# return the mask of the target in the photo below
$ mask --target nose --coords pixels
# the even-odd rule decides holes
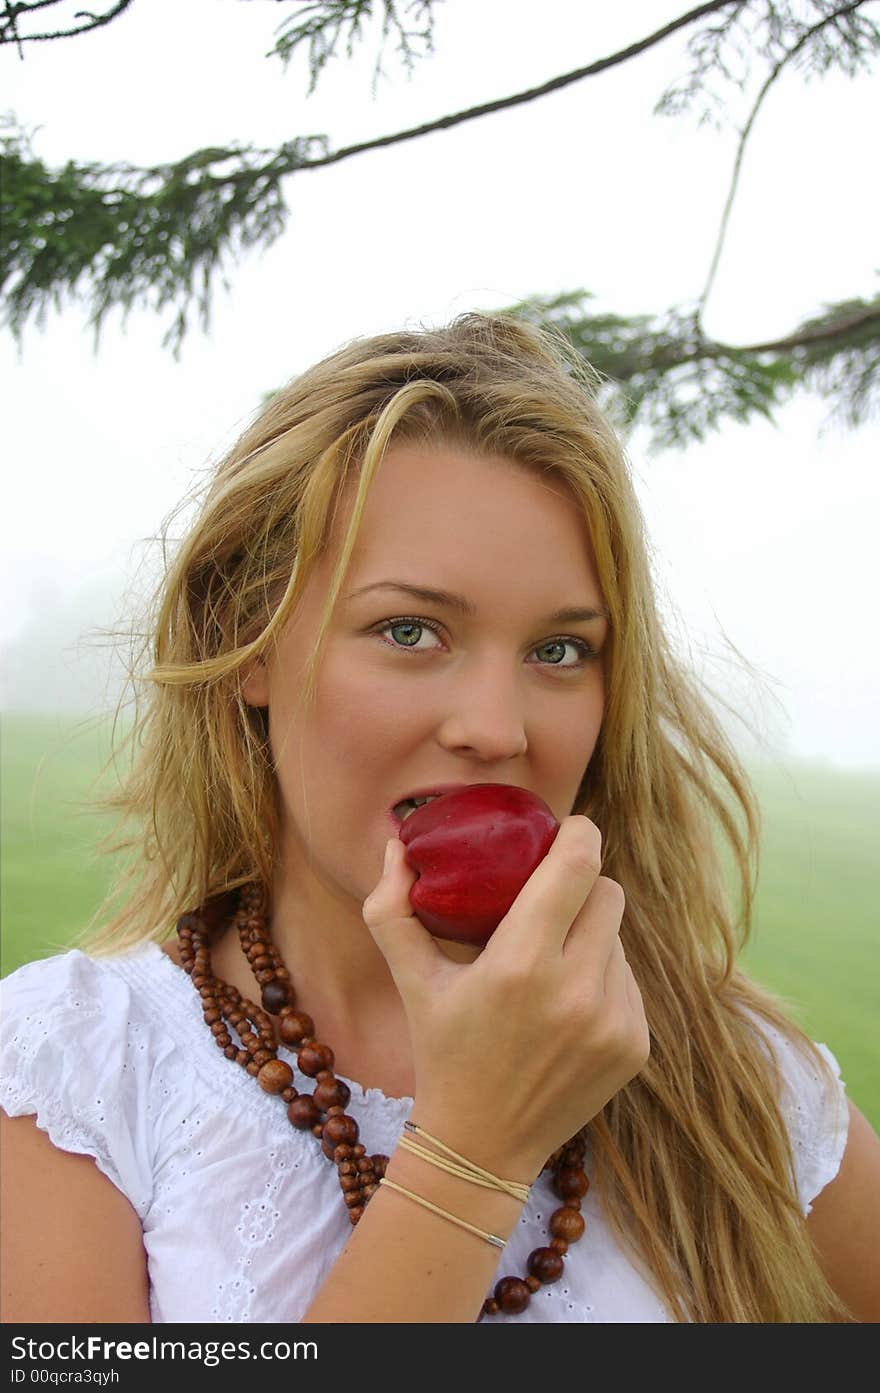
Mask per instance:
[[[452,681],[447,693],[446,709],[438,727],[437,740],[444,750],[477,758],[486,763],[508,760],[527,753],[528,745],[525,699],[519,673],[511,669],[509,655],[505,659],[488,656],[479,664],[466,663]]]

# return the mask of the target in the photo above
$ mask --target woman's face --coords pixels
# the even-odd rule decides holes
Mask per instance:
[[[562,480],[543,478],[504,458],[479,456],[462,447],[399,445],[388,451],[373,482],[353,557],[319,667],[313,707],[297,706],[353,494],[345,495],[330,546],[311,576],[302,603],[283,632],[276,652],[253,671],[243,688],[247,701],[268,707],[270,740],[280,788],[282,817],[281,874],[314,877],[309,896],[312,905],[359,911],[379,877],[386,840],[400,829],[393,808],[409,795],[451,785],[490,782],[522,786],[542,797],[559,820],[568,815],[600,731],[604,698],[602,647],[608,628],[588,532]],[[459,601],[406,593],[406,586],[445,592]],[[557,610],[588,611],[581,617],[555,618]]]

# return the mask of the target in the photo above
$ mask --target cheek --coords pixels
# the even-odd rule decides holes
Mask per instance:
[[[320,768],[329,777],[346,776],[346,771],[365,770],[387,761],[390,748],[399,743],[401,732],[418,720],[418,707],[407,684],[390,680],[388,672],[379,672],[368,663],[355,665],[341,659],[334,661],[330,655],[319,676],[314,707],[304,718],[302,734],[307,762]]]

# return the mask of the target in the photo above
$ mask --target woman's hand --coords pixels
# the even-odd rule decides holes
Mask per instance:
[[[417,875],[405,864],[403,844],[391,841],[388,869],[363,906],[364,920],[387,961],[406,1009],[414,1056],[417,1095],[412,1118],[452,1145],[467,1138],[469,1158],[512,1178],[535,1178],[548,1156],[590,1120],[646,1064],[651,1044],[641,996],[618,937],[625,901],[620,885],[601,875],[601,833],[589,819],[575,814],[564,819],[554,842],[477,959],[468,965],[450,961],[414,915],[408,896]]]

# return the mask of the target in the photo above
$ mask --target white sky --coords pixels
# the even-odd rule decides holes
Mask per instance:
[[[683,71],[682,44],[674,38],[638,61],[523,107],[288,181],[289,229],[268,253],[252,253],[229,272],[229,293],[217,288],[210,338],[192,331],[177,362],[160,345],[167,321],[145,311],[108,322],[96,357],[81,308],[50,315],[45,331],[27,330],[22,353],[2,337],[6,499],[0,553],[5,680],[2,707],[96,707],[104,692],[106,661],[79,642],[87,629],[116,622],[151,555],[144,542],[244,424],[264,393],[351,337],[507,304],[528,294],[588,286],[606,309],[656,312],[700,293],[726,188],[735,137],[683,118],[660,119],[651,111],[664,86]],[[875,620],[880,426],[824,430],[826,405],[804,400],[782,411],[778,426],[733,427],[683,453],[649,454],[639,432],[628,446],[662,585],[682,615],[684,634],[709,676],[759,726],[773,749],[853,767],[880,766],[880,667]],[[615,6],[550,0],[451,0],[439,7],[434,54],[409,79],[388,59],[389,78],[371,95],[372,52],[330,68],[309,100],[302,62],[287,71],[265,54],[285,7],[263,0],[137,0],[132,11],[96,35],[0,53],[3,105],[32,127],[41,158],[154,163],[227,141],[271,146],[298,133],[325,132],[335,147],[531,86],[639,38],[688,8],[682,0],[635,0]],[[870,292],[875,283],[880,193],[870,174],[877,112],[875,78],[802,83],[793,73],[779,83],[758,120],[706,328],[720,338],[743,343],[786,332],[824,302]],[[727,639],[763,674],[761,686],[750,685],[731,667]]]

